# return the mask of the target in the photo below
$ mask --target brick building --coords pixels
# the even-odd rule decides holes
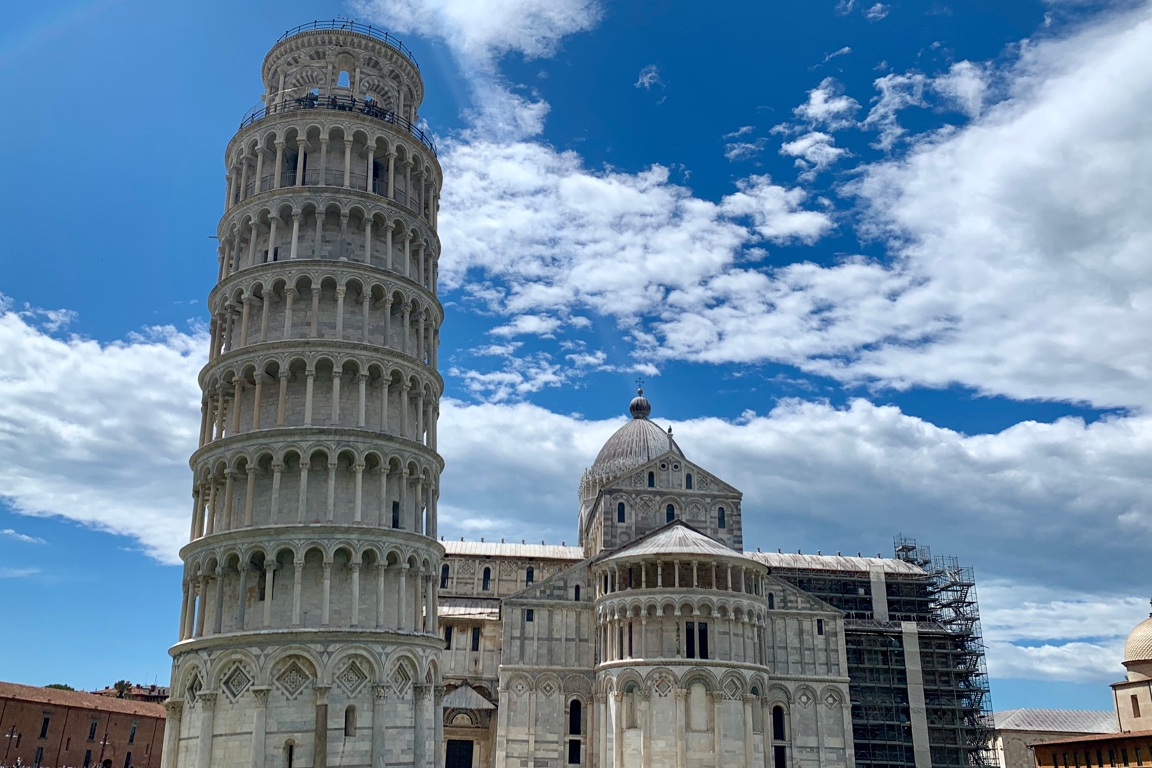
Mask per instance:
[[[0,683],[0,765],[41,766],[45,768],[132,768],[159,768],[166,709],[160,704],[99,696],[87,693],[4,683]]]

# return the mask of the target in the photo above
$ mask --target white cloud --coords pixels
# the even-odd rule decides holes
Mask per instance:
[[[521,53],[527,58],[551,57],[563,37],[593,28],[603,14],[600,4],[593,0],[450,0],[360,0],[354,4],[362,14],[373,18],[400,34],[417,34],[428,39],[442,40],[458,54],[490,68],[498,56],[511,52]]]
[[[37,575],[42,571],[37,567],[0,567],[0,578],[26,578]]]
[[[0,529],[0,536],[7,537],[23,543],[38,544],[44,544],[48,543],[44,539],[21,533],[13,529]]]
[[[510,322],[504,325],[496,327],[489,331],[492,335],[508,337],[516,335],[534,335],[548,337],[561,325],[561,320],[551,316],[527,314],[517,316]]]
[[[822,63],[826,63],[832,59],[841,56],[850,54],[853,50],[848,46],[844,46],[836,51],[825,56]]]
[[[633,87],[649,90],[654,86],[659,86],[663,87],[658,68],[655,64],[649,64],[642,68]]]
[[[836,130],[856,124],[854,116],[860,107],[859,103],[850,96],[845,95],[843,87],[835,78],[827,77],[815,88],[808,92],[808,98],[806,102],[793,110],[796,117],[813,126],[823,126],[830,130]]]
[[[811,131],[792,141],[782,143],[780,154],[796,157],[796,166],[802,170],[801,180],[810,179],[849,153],[847,149],[836,147],[834,137],[826,133],[818,131]]]
[[[176,548],[187,536],[186,514],[190,490],[187,458],[195,446],[200,397],[195,379],[207,348],[206,336],[181,334],[170,328],[151,329],[148,334],[123,343],[101,344],[78,337],[57,338],[51,334],[51,318],[45,327],[31,324],[35,315],[0,310],[0,469],[0,497],[18,513],[39,516],[61,516],[95,528],[137,537],[149,553],[167,562],[174,561]]]
[[[870,21],[877,21],[883,19],[890,13],[891,7],[882,3],[877,2],[863,12],[866,19]]]
[[[528,59],[553,56],[564,36],[593,28],[601,17],[602,9],[596,0],[404,0],[353,0],[353,6],[360,15],[387,26],[399,34],[417,34],[432,40],[441,40],[449,47],[472,91],[472,107],[467,113],[472,125],[471,133],[477,136],[512,141],[539,134],[549,106],[530,92],[527,96],[514,92],[499,72],[497,62],[501,55],[516,52]]]
[[[968,437],[860,399],[841,409],[819,402],[783,401],[767,415],[748,414],[734,422],[705,417],[673,425],[687,456],[744,490],[745,539],[748,547],[889,551],[890,535],[901,530],[977,566],[980,577],[1007,580],[982,586],[995,673],[1037,677],[1039,666],[1057,656],[1067,674],[1096,678],[1114,666],[1116,640],[1137,613],[1138,603],[1113,595],[1145,587],[1137,572],[1098,569],[1097,562],[1133,562],[1152,544],[1152,483],[1144,469],[1152,448],[1152,417],[1113,418],[1088,425],[1071,418],[1051,424],[1023,423],[997,434]],[[57,516],[136,538],[160,561],[172,562],[187,533],[188,459],[198,421],[196,374],[206,339],[174,332],[103,345],[74,338],[60,339],[9,311],[0,318],[0,424],[0,479],[8,504],[21,514]],[[573,542],[579,474],[623,419],[591,420],[522,403],[469,405],[445,399],[439,433],[447,468],[443,480],[444,531]],[[548,373],[525,371],[521,380],[495,384],[506,388],[543,385]],[[602,365],[603,354],[575,349],[576,365]],[[3,577],[33,576],[27,569],[8,569]],[[1103,635],[1084,638],[1078,624]],[[1045,590],[1020,588],[1035,583],[1049,584]],[[1020,649],[1038,643],[1054,650]],[[1076,653],[1091,651],[1077,667]]]
[[[767,142],[766,138],[761,137],[749,142],[731,142],[726,144],[724,154],[725,158],[733,162],[749,159],[761,154]]]
[[[687,188],[669,182],[669,170],[659,165],[640,173],[594,172],[584,167],[578,155],[531,143],[472,142],[452,145],[443,162],[454,183],[445,187],[439,234],[444,243],[441,274],[444,288],[481,289],[490,308],[512,315],[538,314],[585,306],[628,325],[635,316],[658,311],[669,291],[690,287],[732,268],[744,243],[761,238],[779,242],[813,240],[832,226],[827,214],[804,209],[804,191],[775,185],[766,176],[752,177],[718,204],[693,197]],[[507,290],[487,290],[494,279],[507,286]]]

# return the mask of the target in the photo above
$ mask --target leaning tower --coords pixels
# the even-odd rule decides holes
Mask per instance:
[[[443,550],[436,540],[436,508],[442,462],[435,443],[442,380],[437,373],[437,350],[443,313],[435,291],[440,244],[435,231],[441,175],[433,142],[415,124],[424,89],[418,65],[404,45],[379,29],[349,22],[318,22],[288,31],[263,60],[263,102],[245,117],[226,151],[226,197],[219,228],[219,280],[207,299],[212,318],[209,361],[200,374],[203,413],[199,447],[191,457],[194,480],[190,541],[184,549],[183,607],[174,658],[163,768],[324,768],[328,766],[435,766],[442,740],[436,590]]]

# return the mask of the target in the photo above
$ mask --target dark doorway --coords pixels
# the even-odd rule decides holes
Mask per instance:
[[[470,740],[448,740],[446,752],[446,764],[445,768],[472,768],[474,742]]]

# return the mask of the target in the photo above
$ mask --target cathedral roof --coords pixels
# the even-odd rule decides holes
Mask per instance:
[[[441,542],[447,556],[478,557],[502,557],[522,559],[543,559],[577,561],[584,559],[583,549],[579,547],[560,545],[536,544],[472,541],[458,541],[446,540]]]
[[[610,562],[620,559],[658,555],[662,556],[679,555],[689,558],[720,557],[734,559],[750,560],[741,553],[728,547],[698,531],[682,521],[677,520],[609,554],[602,562]]]
[[[1020,708],[995,713],[994,717],[995,727],[999,730],[1044,731],[1063,733],[1116,733],[1116,717],[1113,711],[1066,710],[1052,709]]]
[[[1144,620],[1133,629],[1125,644],[1123,664],[1152,661],[1152,613],[1149,618]]]
[[[466,683],[464,683],[443,697],[443,706],[445,710],[452,709],[487,710],[493,710],[497,707]]]
[[[747,557],[775,569],[868,573],[874,565],[886,573],[916,575],[924,575],[925,571],[920,567],[912,563],[892,558],[790,553],[770,552],[744,552]]]
[[[615,475],[628,471],[670,451],[683,458],[684,454],[672,438],[671,431],[666,432],[648,418],[651,412],[651,405],[643,395],[643,389],[638,389],[637,397],[631,401],[629,408],[632,419],[613,434],[601,449],[588,473],[594,476]]]

